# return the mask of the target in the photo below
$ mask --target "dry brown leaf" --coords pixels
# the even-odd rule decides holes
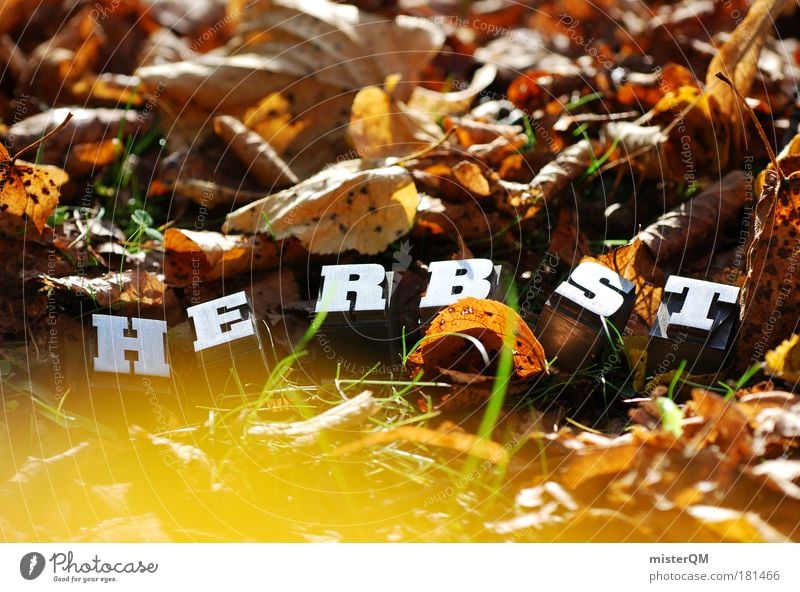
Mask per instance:
[[[429,446],[448,448],[486,460],[495,464],[503,466],[508,463],[508,452],[503,446],[496,442],[471,434],[453,431],[445,432],[414,426],[405,426],[386,431],[372,433],[357,441],[341,446],[333,452],[337,455],[345,455],[354,453],[368,447],[399,441],[416,443]]]
[[[609,148],[614,142],[618,143],[620,156],[629,161],[647,178],[661,180],[667,178],[677,180],[684,180],[683,173],[679,160],[674,162],[667,158],[673,154],[669,152],[668,137],[659,125],[646,126],[631,122],[610,122],[604,125],[602,135]]]
[[[124,145],[116,138],[112,138],[94,143],[90,143],[78,144],[72,147],[67,154],[66,169],[71,175],[80,176],[89,174],[104,166],[114,163],[124,152]]]
[[[696,85],[695,77],[691,70],[682,65],[674,63],[668,63],[655,72],[646,74],[631,72],[626,81],[619,89],[616,98],[621,104],[640,109],[652,109],[663,96],[665,92],[675,91],[682,86],[689,86]]]
[[[376,86],[367,87],[359,91],[353,101],[349,126],[349,133],[357,153],[363,158],[382,158],[390,156],[407,156],[440,139],[442,135],[441,131],[430,118],[410,110],[391,95],[396,85],[396,79],[387,80],[386,90]]]
[[[149,7],[148,14],[162,26],[189,38],[192,49],[202,52],[208,51],[223,44],[229,37],[232,27],[232,15],[226,15],[227,0],[141,0]]]
[[[745,130],[740,103],[730,87],[716,78],[718,71],[726,74],[744,96],[748,93],[757,73],[757,61],[765,41],[772,31],[774,20],[791,0],[757,0],[750,8],[746,17],[738,24],[709,65],[706,76],[706,90],[702,91],[693,85],[685,85],[667,93],[653,108],[651,123],[655,123],[659,135],[663,136],[662,130],[669,129],[668,138],[656,137],[648,145],[657,152],[650,152],[646,158],[650,166],[645,167],[646,175],[652,179],[668,178],[678,182],[704,175],[714,176],[737,160],[742,151]]]
[[[752,448],[752,437],[747,416],[736,405],[733,400],[726,400],[713,392],[701,389],[692,389],[692,402],[687,404],[687,412],[703,418],[706,423],[699,433],[702,438],[702,445],[710,443],[715,444],[728,454],[735,453],[740,457],[749,458]]]
[[[508,196],[506,208],[520,213],[521,219],[529,219],[535,217],[544,206],[552,207],[558,198],[578,176],[585,172],[595,158],[593,146],[589,140],[582,140],[561,151],[554,160],[544,166],[534,177],[530,184],[526,185],[501,181],[501,185],[507,188]]]
[[[371,391],[365,390],[359,394],[315,416],[305,420],[293,422],[281,422],[255,423],[247,427],[247,434],[252,437],[270,440],[279,440],[291,442],[295,446],[307,446],[315,444],[323,434],[329,432],[334,432],[346,433],[368,420],[376,412],[379,407]],[[337,449],[339,454],[342,449],[347,446]]]
[[[94,109],[69,107],[54,109],[28,117],[10,126],[7,133],[10,149],[18,150],[33,143],[60,125],[64,125],[59,134],[48,139],[43,149],[41,162],[52,164],[63,162],[64,154],[72,150],[76,145],[100,143],[120,136],[124,139],[132,135],[144,135],[153,119],[151,115],[128,109],[110,109],[100,108]],[[73,117],[64,123],[70,113]]]
[[[497,69],[492,63],[483,66],[476,71],[470,84],[467,88],[445,93],[437,92],[421,87],[414,88],[408,103],[410,108],[433,117],[460,115],[466,114],[477,96],[493,82],[497,74]]]
[[[58,204],[59,189],[68,179],[67,173],[57,167],[46,165],[38,165],[13,160],[4,146],[0,145],[0,233],[13,237],[18,237],[24,234],[35,237],[42,234],[48,218]]]
[[[733,90],[716,78],[716,73],[721,72],[727,76],[742,95],[747,96],[758,72],[758,59],[765,42],[774,30],[774,24],[782,12],[794,0],[756,0],[750,8],[746,16],[736,27],[709,64],[706,77],[706,93],[705,97],[712,118],[723,130],[715,129],[715,134],[719,140],[729,139],[730,147],[723,142],[718,148],[721,159],[730,157],[734,158],[741,152],[743,139],[742,113],[740,104]],[[726,164],[721,162],[723,168]]]
[[[489,183],[483,173],[482,168],[473,162],[467,161],[461,161],[451,168],[453,176],[462,187],[474,195],[481,197],[487,197],[491,192]]]
[[[800,384],[800,334],[795,334],[783,341],[778,347],[766,353],[764,357],[766,364],[766,372],[771,375],[791,383]]]
[[[91,278],[79,275],[56,278],[45,275],[39,276],[45,287],[51,287],[57,290],[88,298],[102,308],[131,303],[148,306],[156,306],[163,305],[165,294],[165,286],[153,273],[129,270],[122,273],[109,273],[99,277]]]
[[[231,277],[249,270],[253,271],[274,268],[279,263],[278,248],[275,242],[264,236],[249,236],[225,235],[210,231],[197,231],[170,228],[165,232],[164,249],[164,270],[167,284],[175,286],[188,286],[198,282],[214,280],[223,277]]]
[[[754,231],[747,253],[747,274],[740,295],[740,336],[736,348],[734,366],[739,370],[761,361],[767,352],[798,331],[798,320],[800,316],[800,299],[796,295],[800,265],[800,148],[800,134],[778,155],[778,162],[785,178],[779,177],[772,164],[761,175],[758,182],[762,187],[755,209]]]
[[[214,119],[214,127],[216,132],[228,145],[233,152],[262,185],[273,188],[296,184],[299,180],[289,167],[278,155],[272,146],[258,133],[249,129],[237,119],[231,116],[219,116]]]
[[[719,181],[714,183],[688,201],[662,216],[652,224],[639,233],[638,237],[650,250],[659,265],[673,263],[680,264],[695,251],[702,248],[707,253],[713,252],[717,243],[727,237],[728,230],[736,221],[747,197],[745,174],[741,171],[733,171]]]
[[[142,104],[142,100],[134,91],[136,82],[116,88],[101,79],[100,71],[117,74],[131,74],[136,65],[137,51],[148,38],[160,28],[148,15],[146,9],[136,0],[97,0],[91,4],[83,5],[58,31],[55,36],[43,43],[31,53],[28,75],[33,87],[51,103],[65,103],[86,104],[90,99],[97,98],[137,106]],[[95,86],[102,96],[95,97]]]
[[[417,227],[421,226],[435,234],[452,236],[462,242],[485,240],[487,236],[493,236],[507,225],[508,221],[496,212],[487,212],[478,204],[474,200],[463,203],[451,203],[423,194],[420,200],[419,212],[417,218]]]
[[[551,237],[547,252],[556,255],[559,261],[564,262],[567,268],[575,267],[581,259],[591,254],[591,248],[588,240],[581,230],[573,210],[567,207],[562,207],[559,212],[558,220]]]
[[[311,253],[337,253],[351,249],[367,254],[374,254],[382,251],[392,242],[405,234],[411,229],[419,200],[418,194],[410,174],[405,168],[398,166],[364,169],[360,160],[342,162],[328,168],[295,186],[243,207],[228,215],[223,230],[227,232],[269,232],[276,238],[297,237]]]
[[[321,0],[311,2],[300,0],[261,0],[242,4],[236,15],[237,25],[233,39],[222,48],[183,62],[145,67],[137,70],[145,89],[153,94],[160,84],[164,89],[159,95],[159,107],[175,119],[176,128],[170,139],[191,144],[204,129],[208,113],[233,115],[261,134],[295,170],[301,178],[313,172],[340,153],[354,93],[362,88],[382,84],[390,74],[399,74],[402,80],[419,81],[419,73],[443,43],[444,35],[432,22],[402,15],[391,19],[361,11],[352,6]],[[284,106],[274,110],[280,129],[265,130],[249,121],[245,113],[267,97]],[[281,141],[276,137],[278,130],[292,130],[294,137]]]

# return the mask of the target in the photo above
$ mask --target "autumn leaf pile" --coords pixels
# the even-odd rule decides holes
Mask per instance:
[[[289,0],[9,0],[0,5],[0,250],[4,269],[0,300],[0,502],[0,538],[7,540],[541,540],[752,541],[798,540],[800,508],[800,296],[800,122],[797,8],[790,0],[675,3],[509,2],[340,2]],[[502,267],[500,283],[507,304],[467,298],[424,320],[392,360],[360,360],[352,367],[390,366],[362,384],[363,373],[325,371],[325,328],[309,332],[322,265],[374,261],[394,272],[393,298],[399,326],[414,328],[431,261],[486,257]],[[731,366],[712,377],[683,372],[646,376],[646,344],[667,277],[674,274],[740,286],[740,321]],[[532,329],[548,295],[579,261],[598,261],[636,284],[635,310],[596,364],[572,375],[546,356]],[[171,362],[186,382],[145,394],[90,383],[82,351],[94,311],[168,320]],[[241,290],[246,291],[263,334],[264,368],[248,357],[232,369],[194,366],[186,307]],[[59,498],[40,505],[54,481]],[[51,508],[33,518],[24,508]],[[503,349],[512,351],[504,375]],[[308,492],[326,491],[324,504]]]

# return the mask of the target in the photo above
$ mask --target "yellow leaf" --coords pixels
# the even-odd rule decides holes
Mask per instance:
[[[800,379],[800,334],[795,334],[785,340],[778,346],[765,354],[766,370],[769,374],[787,381],[797,383]]]

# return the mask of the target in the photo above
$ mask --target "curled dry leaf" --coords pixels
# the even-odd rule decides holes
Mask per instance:
[[[453,431],[446,432],[413,426],[403,426],[392,430],[372,433],[357,441],[343,445],[333,452],[337,455],[348,455],[368,447],[399,441],[415,443],[430,446],[448,448],[477,457],[498,465],[506,465],[508,461],[508,452],[503,446],[496,442],[471,434]]]
[[[386,90],[376,86],[367,87],[359,91],[353,101],[349,126],[349,133],[357,153],[363,158],[381,158],[391,156],[401,157],[409,155],[439,140],[442,135],[441,131],[430,118],[421,113],[415,112],[393,97],[393,91],[396,86],[396,77],[390,77],[386,84]]]
[[[419,200],[418,194],[410,174],[405,168],[398,166],[364,169],[359,159],[334,165],[295,186],[252,203],[229,214],[223,227],[224,232],[269,232],[276,238],[297,237],[311,253],[326,254],[352,249],[365,254],[374,254],[382,251],[392,242],[405,234],[411,229]]]
[[[167,284],[175,286],[187,286],[197,282],[216,280],[222,277],[231,277],[248,270],[259,270],[277,267],[279,260],[277,244],[266,236],[260,235],[253,236],[225,235],[210,231],[196,231],[170,228],[165,232],[164,247],[164,270]]]
[[[299,180],[286,163],[278,155],[274,149],[260,134],[247,128],[237,118],[230,116],[219,116],[214,119],[214,128],[216,132],[229,146],[231,150],[257,179],[262,185],[272,188],[296,184]]]
[[[423,340],[407,360],[410,365],[437,372],[441,368],[481,374],[487,370],[484,355],[488,357],[490,365],[494,365],[504,343],[509,343],[513,352],[514,374],[516,378],[527,379],[548,372],[544,350],[524,320],[510,307],[498,301],[467,297],[445,308],[432,320]],[[480,347],[474,341],[480,342]]]
[[[662,216],[652,224],[639,233],[638,238],[649,248],[659,265],[681,262],[695,251],[701,248],[710,253],[718,242],[724,239],[727,231],[736,221],[747,196],[745,174],[741,171],[733,171],[719,181],[714,183],[688,201]]]
[[[765,406],[751,417],[750,422],[753,429],[753,454],[761,457],[774,458],[784,457],[792,451],[800,447],[800,405],[795,398],[795,403],[782,406]]]
[[[534,177],[529,185],[507,182],[502,185],[508,189],[508,197],[506,207],[521,214],[521,219],[527,219],[535,217],[545,206],[552,206],[561,194],[569,187],[570,183],[576,179],[587,170],[595,158],[594,148],[590,140],[581,140],[560,152],[554,160],[544,166]]]
[[[792,0],[756,0],[749,9],[747,15],[737,26],[712,60],[707,70],[705,99],[712,119],[722,130],[713,127],[716,141],[714,154],[718,154],[721,160],[727,158],[732,159],[737,157],[741,152],[744,141],[744,129],[741,119],[741,108],[733,90],[715,77],[718,72],[727,75],[741,94],[747,96],[758,72],[758,59],[765,42],[773,33],[775,22]],[[724,169],[726,162],[720,162],[720,166]],[[724,142],[727,138],[730,142],[729,146]]]
[[[97,145],[119,137],[126,138],[137,135],[143,135],[152,123],[152,115],[128,109],[94,109],[69,107],[51,110],[24,119],[10,126],[6,135],[9,141],[9,150],[18,150],[38,140],[60,125],[64,125],[59,133],[49,139],[44,146],[40,162],[51,164],[64,163],[64,153],[69,153],[84,144]],[[72,118],[66,121],[71,112]]]
[[[453,176],[461,186],[472,194],[481,197],[487,197],[491,192],[489,184],[480,166],[471,161],[461,161],[451,168]]]
[[[497,74],[497,68],[491,64],[486,64],[476,71],[470,84],[467,88],[445,93],[433,91],[422,87],[416,87],[412,92],[409,102],[409,107],[414,110],[434,117],[460,115],[466,114],[481,91],[485,90],[494,80]]]
[[[771,375],[791,383],[800,383],[800,334],[795,334],[783,341],[778,347],[766,353],[764,357],[766,364],[766,372]]]
[[[378,405],[371,391],[367,390],[316,416],[306,420],[286,423],[282,422],[255,423],[247,427],[247,434],[253,437],[269,440],[287,441],[297,446],[308,446],[316,443],[323,433],[333,431],[345,432],[358,426],[364,422],[378,410]]]
[[[67,173],[57,167],[46,165],[37,165],[13,160],[4,146],[0,145],[0,233],[15,237],[25,234],[34,237],[42,234],[48,218],[58,204],[59,189],[68,179]]]
[[[747,273],[740,295],[740,335],[735,354],[734,366],[738,371],[761,361],[765,354],[797,331],[797,323],[800,316],[800,300],[796,293],[800,268],[800,151],[800,135],[797,135],[777,157],[783,175],[778,175],[771,164],[758,179],[762,189],[755,207],[754,232],[747,251]]]
[[[709,65],[706,74],[706,90],[702,91],[694,85],[684,85],[664,95],[653,109],[651,121],[660,137],[649,142],[649,146],[658,152],[645,155],[645,174],[652,179],[669,178],[677,182],[702,175],[716,175],[738,159],[743,147],[745,128],[739,103],[732,90],[715,77],[718,72],[726,74],[742,94],[747,94],[758,72],[757,64],[762,47],[774,28],[775,19],[792,0],[757,0],[750,8],[746,16],[727,39]],[[639,136],[645,143],[646,138]]]
[[[133,303],[148,306],[158,306],[164,304],[165,286],[153,273],[129,270],[122,273],[109,273],[99,277],[89,278],[79,275],[56,278],[45,275],[39,277],[46,288],[51,287],[59,291],[89,298],[102,308]]]
[[[205,52],[217,47],[226,41],[230,33],[233,14],[226,14],[227,0],[141,0],[148,8],[148,14],[162,26],[190,39],[192,48]]]

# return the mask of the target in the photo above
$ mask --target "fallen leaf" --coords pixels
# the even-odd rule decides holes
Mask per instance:
[[[521,219],[531,219],[545,207],[553,207],[561,193],[565,192],[572,182],[588,169],[595,158],[593,144],[588,140],[582,140],[561,151],[554,160],[545,165],[534,177],[530,184],[521,184],[505,182],[500,182],[508,191],[508,196],[505,207],[513,212],[518,212]]]
[[[135,0],[97,0],[93,3],[84,5],[78,11],[71,14],[66,22],[52,38],[39,45],[31,54],[28,66],[28,77],[37,92],[51,103],[72,103],[85,105],[94,98],[95,87],[99,91],[102,99],[135,106],[141,105],[143,101],[134,91],[135,85],[124,85],[117,89],[101,81],[101,71],[117,74],[131,74],[137,65],[137,51],[147,39],[160,28],[148,15],[146,9]],[[97,18],[101,11],[105,18]]]
[[[755,207],[754,233],[747,249],[747,273],[740,295],[740,330],[735,353],[734,368],[740,371],[762,360],[765,354],[797,331],[797,320],[800,316],[800,299],[792,292],[797,290],[797,275],[800,268],[800,210],[800,135],[797,135],[777,157],[784,176],[779,176],[770,164],[758,179],[762,189]]]
[[[711,391],[694,388],[692,392],[692,401],[687,404],[687,412],[703,418],[707,424],[698,434],[702,439],[694,438],[696,444],[704,444],[713,443],[729,454],[735,453],[740,457],[749,458],[752,450],[752,437],[747,417],[735,404],[733,400],[726,400]]]
[[[41,275],[40,279],[45,287],[50,287],[79,296],[89,298],[98,306],[103,308],[133,303],[138,305],[151,306],[164,306],[165,286],[153,273],[127,270],[121,273],[109,273],[99,277],[89,278],[81,275],[69,276],[58,278]]]
[[[797,384],[800,380],[800,334],[795,334],[783,341],[779,346],[765,354],[764,359],[766,363],[766,373],[791,383]]]
[[[481,197],[487,197],[491,192],[489,184],[481,168],[473,162],[467,161],[461,161],[451,168],[453,176],[462,187],[474,195]]]
[[[637,458],[639,447],[638,443],[626,441],[621,441],[598,447],[594,447],[576,452],[562,469],[563,473],[562,481],[572,490],[586,481],[600,476],[607,478],[612,475],[620,473],[629,468]]]
[[[142,0],[148,7],[148,15],[162,26],[187,37],[193,50],[201,52],[205,52],[221,45],[228,39],[235,19],[234,8],[230,12],[226,11],[227,0]]]
[[[5,147],[0,144],[0,233],[13,237],[41,235],[48,219],[58,203],[59,189],[68,179],[67,174],[59,168],[47,165],[35,165],[12,159]]]
[[[358,92],[353,101],[348,131],[358,155],[363,158],[384,158],[390,156],[403,157],[411,154],[439,140],[442,136],[441,131],[431,119],[420,113],[414,112],[392,96],[392,92],[397,84],[396,80],[388,80],[386,86],[386,90],[376,86],[367,87]]]
[[[214,119],[214,127],[217,134],[227,143],[231,150],[257,179],[263,185],[272,189],[289,185],[296,184],[299,180],[292,170],[280,157],[271,145],[258,133],[247,128],[238,120],[231,116],[219,116]]]
[[[490,365],[494,365],[504,343],[512,338],[514,373],[517,378],[526,379],[548,372],[544,350],[526,323],[513,309],[498,301],[466,297],[443,309],[431,322],[422,342],[408,358],[408,363],[413,366],[435,371],[439,368],[478,373],[485,373],[487,365],[483,355],[487,357]],[[455,334],[467,336],[462,338]]]
[[[175,286],[187,286],[224,277],[233,277],[245,271],[254,271],[278,267],[279,259],[278,247],[275,242],[264,236],[223,235],[216,232],[169,228],[165,233],[164,248],[164,270],[167,284]]]
[[[175,119],[175,134],[171,134],[171,141],[190,145],[205,133],[208,112],[235,116],[263,136],[302,178],[334,159],[341,150],[353,97],[359,89],[382,84],[389,75],[398,74],[403,81],[420,80],[420,72],[442,45],[445,37],[435,24],[427,20],[402,15],[392,18],[367,13],[352,6],[327,1],[275,0],[268,2],[243,3],[237,13],[234,36],[224,47],[183,62],[144,67],[137,71],[145,89],[152,94],[162,84],[163,90],[158,97],[158,107]],[[284,105],[275,112],[281,129],[292,128],[294,137],[288,138],[283,149],[280,141],[267,131],[249,121],[245,113],[266,97]]]
[[[295,186],[252,203],[229,214],[223,227],[224,232],[269,232],[276,238],[297,237],[312,254],[339,253],[350,248],[365,254],[374,254],[380,252],[411,229],[419,200],[418,194],[410,174],[405,168],[398,166],[364,169],[359,159],[334,165]]]
[[[347,432],[363,423],[377,411],[378,406],[371,391],[367,390],[312,418],[296,422],[275,422],[265,423],[255,422],[247,427],[247,434],[252,437],[268,440],[284,441],[296,446],[307,446],[315,444],[323,433],[332,432]],[[335,453],[341,453],[341,447]]]
[[[481,92],[491,85],[497,74],[497,68],[491,64],[486,64],[476,71],[471,82],[467,88],[444,93],[434,91],[421,87],[415,87],[411,94],[408,104],[411,109],[434,117],[461,115],[468,112],[473,102]]]
[[[399,441],[415,443],[423,445],[448,448],[483,459],[501,466],[506,465],[508,461],[508,452],[503,446],[496,442],[470,434],[451,430],[446,432],[413,426],[404,426],[390,430],[372,433],[357,441],[341,446],[334,451],[334,455],[348,455],[368,447]]]
[[[56,135],[51,137],[43,146],[40,163],[63,165],[65,152],[70,158],[73,150],[90,150],[81,146],[85,144],[97,146],[121,137],[123,141],[131,136],[140,137],[148,130],[153,120],[152,115],[130,109],[94,109],[69,107],[51,110],[28,117],[11,125],[6,135],[9,142],[9,149],[18,150],[33,143],[52,131],[58,126],[63,125],[62,130]],[[62,125],[70,114],[72,118]]]
[[[547,252],[553,254],[569,268],[576,266],[581,259],[591,254],[590,244],[587,238],[580,229],[579,220],[570,207],[562,206],[559,211],[558,220],[551,236]]]
[[[740,104],[731,88],[716,78],[718,72],[726,74],[743,95],[747,95],[758,72],[758,59],[766,39],[771,35],[774,21],[791,0],[756,0],[711,61],[707,69],[705,90],[700,90],[694,85],[684,85],[665,94],[653,109],[650,121],[656,128],[649,148],[656,151],[647,153],[648,165],[645,169],[648,178],[661,180],[665,176],[679,183],[703,175],[713,176],[723,172],[740,157],[744,144],[746,130]]]
[[[673,263],[680,266],[685,260],[691,258],[699,248],[710,255],[718,244],[727,238],[728,229],[734,225],[738,218],[747,196],[745,174],[741,171],[734,171],[708,187],[686,202],[661,216],[653,223],[639,233],[638,237],[650,250],[659,266]]]
[[[711,61],[707,69],[705,98],[712,119],[716,126],[712,128],[716,139],[715,152],[720,158],[720,167],[724,169],[727,160],[736,158],[741,152],[745,138],[742,122],[743,117],[740,104],[733,90],[715,77],[718,72],[724,73],[743,96],[747,96],[758,73],[758,59],[765,42],[773,33],[775,22],[792,0],[756,0],[749,9],[744,19],[739,23]]]

